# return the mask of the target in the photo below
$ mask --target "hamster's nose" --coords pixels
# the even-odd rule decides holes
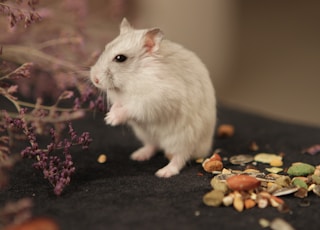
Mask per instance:
[[[99,84],[99,79],[95,77],[93,78],[94,82],[94,83]]]

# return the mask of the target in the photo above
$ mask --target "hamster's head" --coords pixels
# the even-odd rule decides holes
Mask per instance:
[[[151,66],[157,62],[158,52],[163,36],[162,32],[158,28],[142,30],[134,30],[128,22],[124,17],[120,26],[120,35],[106,45],[105,49],[93,67],[91,67],[90,78],[93,84],[98,88],[104,91],[113,90],[118,91],[122,91],[129,88],[134,88],[134,84],[141,84],[143,81],[145,67]]]

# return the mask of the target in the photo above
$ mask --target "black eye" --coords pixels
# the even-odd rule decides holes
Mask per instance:
[[[117,62],[123,62],[127,60],[127,57],[124,55],[120,54],[116,56],[115,55],[114,61]]]

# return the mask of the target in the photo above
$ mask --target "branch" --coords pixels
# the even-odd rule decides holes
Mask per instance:
[[[47,54],[37,49],[31,47],[15,45],[2,45],[2,53],[1,57],[6,60],[22,64],[22,63],[29,62],[37,63],[40,67],[44,69],[48,69],[51,71],[56,71],[57,68],[65,71],[71,71],[77,73],[82,77],[88,77],[83,71],[79,71],[79,68],[75,65],[65,60],[60,59]]]

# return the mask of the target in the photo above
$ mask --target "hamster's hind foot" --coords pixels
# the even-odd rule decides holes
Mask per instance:
[[[175,155],[169,155],[173,157],[172,158],[169,163],[169,164],[162,168],[158,170],[155,174],[157,177],[164,178],[168,178],[175,175],[179,174],[180,170],[185,166],[185,160],[181,158],[182,157],[178,154]],[[166,155],[168,155],[167,153]]]
[[[156,147],[155,147],[151,145],[145,145],[131,154],[130,158],[133,160],[138,161],[144,161],[148,160],[154,155],[156,151]]]

